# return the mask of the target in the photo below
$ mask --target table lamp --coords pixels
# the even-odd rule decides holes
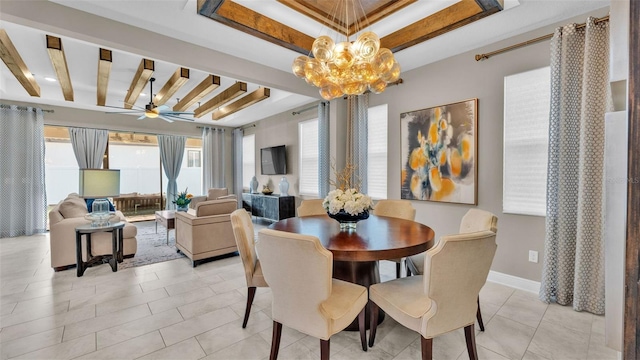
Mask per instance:
[[[79,172],[79,195],[86,199],[94,199],[92,206],[92,211],[89,216],[92,220],[92,226],[103,226],[108,225],[111,214],[109,211],[109,201],[105,198],[110,197],[115,197],[120,195],[120,170],[100,169],[81,169]]]

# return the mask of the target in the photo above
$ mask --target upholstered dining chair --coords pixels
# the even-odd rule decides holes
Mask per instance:
[[[426,252],[424,260],[424,275],[412,276],[372,285],[369,290],[371,305],[371,326],[369,338],[369,346],[374,346],[377,324],[376,320],[380,309],[404,326],[421,334],[422,359],[432,359],[432,339],[437,336],[460,328],[464,328],[468,354],[470,359],[478,359],[476,346],[474,325],[479,291],[485,283],[496,251],[495,232],[488,230],[476,232],[443,236],[436,246]]]
[[[498,218],[492,213],[487,211],[476,209],[470,209],[463,217],[460,224],[459,233],[465,233],[486,230],[490,230],[497,234],[497,226]],[[407,266],[414,274],[420,275],[423,274],[423,268],[425,253],[414,255],[406,258]],[[477,301],[478,308],[477,313],[477,318],[480,330],[484,332],[484,326],[480,309],[479,297]]]
[[[416,210],[408,200],[379,200],[374,207],[373,214],[377,216],[382,216],[398,218],[415,221]],[[392,259],[388,260],[396,262],[396,278],[401,278],[401,270],[402,258],[397,259]],[[410,270],[408,266],[406,268],[408,276]]]
[[[302,200],[301,205],[297,209],[298,218],[299,217],[311,216],[318,215],[326,215],[327,213],[322,204],[323,204],[324,199],[309,199],[307,200]]]
[[[317,237],[267,229],[258,232],[259,237],[256,247],[262,262],[263,273],[272,291],[272,306],[273,332],[270,359],[275,360],[278,355],[282,326],[285,325],[306,334],[320,339],[321,359],[329,359],[330,337],[344,329],[357,317],[359,326],[362,349],[367,351],[365,328],[365,306],[368,301],[368,290],[363,286],[332,278],[333,254],[322,246]]]
[[[250,314],[252,303],[254,299],[257,287],[269,287],[264,278],[260,262],[255,251],[254,230],[251,217],[247,211],[243,209],[236,209],[230,216],[234,235],[239,253],[243,263],[248,290],[246,308],[242,328],[246,327]]]

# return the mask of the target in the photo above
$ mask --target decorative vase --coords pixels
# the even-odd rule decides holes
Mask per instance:
[[[188,210],[188,205],[176,205],[176,211],[185,212]]]
[[[358,221],[366,219],[369,217],[369,211],[365,211],[361,213],[356,215],[352,215],[348,213],[341,209],[338,213],[334,214],[328,212],[328,216],[338,221],[340,225],[340,231],[353,231],[356,229],[356,225]]]
[[[280,195],[283,196],[288,196],[289,183],[286,177],[282,177],[280,182],[279,185]]]
[[[257,193],[258,183],[256,176],[253,176],[251,180],[249,186],[250,184],[250,192],[253,193]]]

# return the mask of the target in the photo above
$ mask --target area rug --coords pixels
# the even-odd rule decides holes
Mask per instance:
[[[137,251],[133,258],[126,259],[121,263],[118,264],[118,268],[122,269],[140,266],[181,258],[187,258],[181,253],[177,253],[175,245],[175,230],[170,230],[169,235],[169,241],[167,246],[166,228],[158,223],[156,234],[156,221],[132,222],[137,228]]]

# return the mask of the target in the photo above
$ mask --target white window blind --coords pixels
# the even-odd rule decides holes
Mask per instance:
[[[367,183],[368,189],[367,191],[368,195],[375,199],[387,199],[387,131],[388,117],[387,104],[376,106],[368,109],[368,132],[367,136],[368,144]]]
[[[256,173],[255,156],[255,134],[243,136],[242,149],[242,180],[243,188],[247,189],[250,188],[250,182],[252,178]]]
[[[538,69],[504,77],[504,121],[503,212],[519,214],[546,216],[546,190],[549,116],[550,106],[550,67]]]
[[[317,196],[319,194],[318,185],[318,175],[319,159],[318,138],[319,134],[318,129],[318,119],[301,122],[298,124],[299,136],[299,167],[300,171],[299,190],[300,194]]]

